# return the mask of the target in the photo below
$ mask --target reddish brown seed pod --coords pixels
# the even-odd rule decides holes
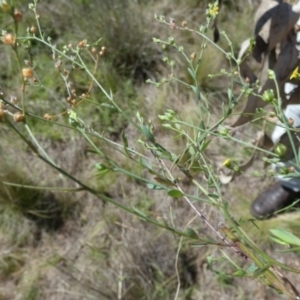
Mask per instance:
[[[15,9],[14,12],[13,16],[16,22],[21,22],[22,20],[22,18],[23,16],[21,11],[17,9]]]

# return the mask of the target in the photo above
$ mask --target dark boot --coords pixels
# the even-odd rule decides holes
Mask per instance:
[[[278,182],[276,182],[270,186],[264,191],[260,194],[258,196],[254,201],[251,206],[251,212],[254,217],[259,218],[267,218],[272,216],[275,212],[284,208],[290,205],[295,201],[300,198],[300,192],[295,192],[292,190],[283,186]]]

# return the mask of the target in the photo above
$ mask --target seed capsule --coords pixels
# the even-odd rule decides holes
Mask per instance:
[[[16,9],[15,8],[14,14],[15,15],[13,15],[16,22],[21,22],[22,20],[22,16],[23,18],[22,13],[20,10]]]
[[[17,122],[23,122],[25,119],[25,115],[20,112],[16,112],[14,115],[14,121]]]
[[[3,34],[2,39],[3,43],[7,45],[14,45],[16,41],[16,39],[14,35],[9,33],[4,35]]]
[[[34,73],[32,68],[23,68],[22,70],[22,74],[24,78],[32,78]]]

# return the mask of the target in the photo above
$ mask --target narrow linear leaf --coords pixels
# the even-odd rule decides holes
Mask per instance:
[[[265,266],[262,268],[258,268],[254,273],[252,276],[254,277],[252,278],[256,278],[260,276],[266,272],[271,266],[271,264],[269,264]]]
[[[122,136],[121,134],[124,146],[124,150],[127,156],[130,157],[130,154],[128,150],[128,141],[124,131],[122,131]]]
[[[188,68],[188,71],[192,78],[196,81],[196,76],[194,71],[190,68]]]
[[[138,209],[133,207],[132,210],[140,217],[144,219],[148,218],[147,217],[147,215],[145,213]]]
[[[205,151],[207,147],[208,147],[211,142],[211,140],[209,140],[207,141],[202,143],[200,147],[200,152],[201,152]]]
[[[147,139],[153,143],[155,143],[155,139],[150,130],[148,126],[144,125],[141,125],[141,129],[143,133],[146,137]]]
[[[154,177],[154,180],[162,184],[164,184],[168,186],[174,186],[174,183],[170,180],[164,178],[158,177]]]
[[[219,199],[221,197],[219,195],[211,193],[209,193],[208,196],[209,197],[216,199]]]
[[[148,160],[144,159],[146,158],[141,158],[140,163],[141,161],[142,166],[143,166],[149,170],[152,170],[152,167]]]
[[[296,245],[296,246],[300,246],[300,239],[296,236],[290,232],[283,229],[271,229],[270,232],[278,239],[287,244]]]
[[[187,236],[193,239],[199,239],[199,238],[196,232],[191,228],[186,228],[185,233]]]
[[[279,244],[284,245],[290,245],[288,244],[285,242],[284,242],[281,240],[274,237],[270,237],[270,239]]]

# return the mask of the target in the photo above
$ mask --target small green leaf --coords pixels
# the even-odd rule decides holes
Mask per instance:
[[[211,142],[211,140],[207,140],[207,141],[202,143],[200,147],[200,152],[201,152],[205,151],[207,147],[208,147]]]
[[[252,278],[257,278],[267,271],[271,266],[271,264],[269,264],[263,267],[264,268],[259,268],[254,272],[252,276],[254,277]]]
[[[140,163],[141,161],[142,166],[146,167],[147,169],[152,170],[152,167],[148,160],[144,159],[146,158],[141,158]]]
[[[277,238],[283,242],[287,244],[293,245],[300,246],[300,239],[296,236],[290,232],[283,229],[271,229],[270,232]]]
[[[199,239],[199,238],[196,232],[191,228],[186,228],[185,233],[187,236],[193,239]]]
[[[207,196],[215,199],[219,199],[221,197],[219,195],[211,193],[210,192]]]
[[[196,95],[197,93],[197,87],[196,87],[192,85],[190,85],[191,88]]]
[[[150,183],[148,183],[147,186],[149,189],[154,190],[163,190],[163,188],[154,184]]]
[[[153,143],[155,143],[155,139],[150,130],[148,126],[144,125],[141,125],[141,129],[143,133],[146,137],[147,139]]]
[[[270,239],[279,244],[284,245],[289,245],[285,242],[284,242],[281,240],[274,237],[270,237]]]
[[[240,269],[238,270],[232,274],[238,277],[243,277],[247,274],[244,270]]]
[[[195,73],[192,69],[188,68],[188,71],[192,78],[196,81],[196,77]]]
[[[124,146],[124,150],[128,157],[130,157],[130,154],[127,148],[128,148],[128,141],[124,131],[122,131],[122,138]]]
[[[232,101],[233,95],[232,89],[229,88],[227,92],[229,101]]]
[[[253,261],[247,270],[248,273],[254,273],[258,268]]]
[[[168,195],[174,198],[178,198],[183,196],[184,195],[181,191],[174,189],[175,190],[170,190],[168,193]]]
[[[118,109],[114,106],[107,103],[102,103],[101,106],[110,110],[114,112],[118,112]]]
[[[106,174],[110,171],[112,170],[103,164],[99,163],[97,164],[95,164],[95,168],[99,171],[95,176],[102,176]]]

